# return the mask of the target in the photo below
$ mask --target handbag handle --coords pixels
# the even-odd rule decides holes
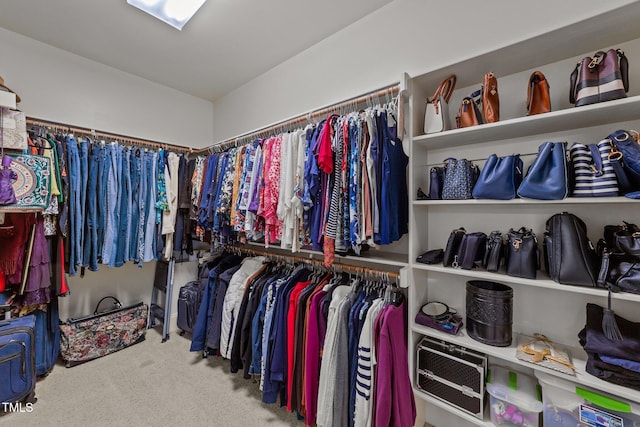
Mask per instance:
[[[629,88],[628,69],[629,67],[627,58],[623,51],[619,49],[616,49],[616,52],[619,58],[619,66],[625,92],[629,92]]]
[[[590,166],[596,176],[602,176],[604,172],[603,171],[603,162],[599,150],[598,146],[594,144],[588,144],[588,147],[592,156],[593,162]]]
[[[120,301],[115,297],[111,296],[107,296],[103,298],[98,302],[94,311],[94,314],[98,314],[98,310],[101,303],[105,300],[110,299],[114,300],[119,309],[122,305]]]
[[[443,96],[442,97],[448,104],[449,102],[455,87],[457,79],[456,75],[450,75],[439,85],[431,99],[434,100],[439,96]]]

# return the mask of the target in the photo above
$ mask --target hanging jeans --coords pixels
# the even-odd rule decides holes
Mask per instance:
[[[109,171],[107,179],[106,192],[105,198],[106,202],[106,212],[104,240],[102,254],[102,263],[110,266],[114,266],[115,256],[115,251],[114,244],[117,239],[117,231],[119,215],[118,206],[118,201],[119,187],[118,182],[119,178],[118,161],[118,146],[112,143],[107,149],[108,153]]]
[[[97,196],[99,180],[101,150],[98,145],[94,145],[91,149],[88,164],[89,171],[88,175],[87,194],[87,208],[85,225],[84,256],[84,263],[88,265],[90,271],[98,271],[97,257],[98,253],[98,227],[99,229],[98,217],[100,209],[97,208]]]
[[[138,246],[139,224],[140,214],[140,177],[141,167],[139,150],[134,150],[130,156],[131,180],[131,203],[130,207],[131,217],[131,222],[128,251],[129,255],[128,254],[129,259],[135,262],[139,260],[137,248]]]
[[[96,245],[98,257],[102,262],[102,256],[106,230],[106,211],[107,207],[106,194],[108,178],[110,170],[110,155],[109,157],[110,147],[101,147],[99,154],[99,164],[97,190],[97,215],[97,243]]]
[[[157,177],[156,170],[158,153],[152,153],[150,152],[145,154],[145,172],[147,180],[147,194],[145,210],[145,222],[144,245],[144,255],[143,262],[149,262],[155,260],[156,221],[156,206],[157,184]]]
[[[83,225],[80,221],[80,162],[77,141],[72,136],[67,136],[66,139],[68,161],[67,162],[67,169],[69,177],[69,197],[70,229],[69,244],[70,250],[68,275],[75,276],[77,272],[76,268],[78,261],[82,256],[80,242],[80,229]]]
[[[85,224],[87,200],[88,168],[90,142],[86,140],[79,141],[78,151],[79,157],[79,168],[80,174],[78,178],[80,191],[79,198],[79,216],[76,220],[78,221],[79,238],[77,241],[77,248],[78,252],[76,254],[78,260],[78,264],[82,267],[86,267],[88,264],[88,260],[84,257],[85,231]]]
[[[148,192],[148,177],[147,160],[146,158],[147,154],[145,151],[141,151],[138,161],[139,172],[139,183],[138,204],[139,212],[138,233],[137,252],[138,266],[141,268],[144,261],[146,225],[148,208],[147,204]]]
[[[118,198],[118,219],[117,238],[115,244],[115,257],[113,266],[120,267],[124,264],[124,255],[128,234],[129,205],[130,189],[129,162],[129,150],[124,150],[124,147],[119,147],[118,154],[119,187]]]

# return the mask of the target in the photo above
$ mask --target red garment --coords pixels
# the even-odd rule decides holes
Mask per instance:
[[[328,117],[326,121],[323,129],[321,132],[318,153],[318,157],[317,161],[320,169],[327,174],[331,174],[333,170],[333,160],[332,137],[333,129],[332,122],[334,118],[339,117],[334,114]]]
[[[4,292],[6,287],[6,277],[4,273],[0,271],[0,292]]]
[[[30,214],[14,213],[6,213],[4,223],[0,232],[0,271],[3,271],[9,278],[9,283],[21,283],[22,271],[25,245],[29,237],[32,226],[35,224],[35,216]]]
[[[299,296],[302,291],[308,286],[312,284],[312,281],[298,282],[290,293],[287,317],[287,398],[287,409],[292,412],[291,403],[291,396],[293,380],[294,360],[295,332],[295,323]]]

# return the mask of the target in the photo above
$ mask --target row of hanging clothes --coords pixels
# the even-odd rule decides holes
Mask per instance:
[[[192,181],[192,200],[201,232],[211,230],[215,243],[225,244],[237,241],[264,241],[265,248],[278,242],[281,247],[297,253],[302,247],[324,252],[326,266],[334,262],[335,254],[360,253],[367,248],[395,242],[408,232],[407,156],[398,137],[397,100],[386,104],[343,115],[332,114],[319,123],[252,141],[245,145],[197,159]]]
[[[32,134],[28,139],[27,150],[9,150],[3,153],[3,169],[9,172],[12,181],[13,203],[4,206],[0,218],[0,292],[11,291],[15,294],[12,298],[13,305],[23,312],[44,309],[55,297],[67,295],[69,291],[64,274],[64,237],[57,226],[59,215],[67,200],[64,190],[68,183],[64,168],[64,152],[62,147],[54,137],[37,134]]]
[[[205,264],[208,276],[192,337],[191,351],[218,355],[230,361],[230,370],[234,373],[242,371],[245,379],[258,377],[263,403],[277,403],[304,419],[307,426],[412,426],[417,415],[408,370],[406,307],[403,294],[389,279],[389,273],[348,273],[328,270],[320,263],[277,256],[250,256],[234,250],[225,250]]]
[[[73,277],[80,271],[83,276],[86,268],[96,272],[103,265],[119,267],[130,261],[139,265],[162,258],[167,259],[174,255],[174,250],[192,253],[190,213],[191,176],[195,167],[195,160],[188,163],[186,156],[161,148],[154,150],[115,140],[108,141],[95,137],[64,132],[52,134],[45,127],[33,126],[29,131],[31,146],[47,145],[56,147],[56,164],[61,178],[60,199],[51,210],[45,210],[45,234],[59,234],[66,239],[64,258],[67,273]]]

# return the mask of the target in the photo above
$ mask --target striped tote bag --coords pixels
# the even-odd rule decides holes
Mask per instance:
[[[570,155],[574,171],[575,183],[575,187],[573,193],[573,197],[596,197],[617,196],[619,193],[617,178],[610,162],[608,156],[611,151],[611,140],[605,139],[595,144],[586,144],[574,143],[570,149]]]

